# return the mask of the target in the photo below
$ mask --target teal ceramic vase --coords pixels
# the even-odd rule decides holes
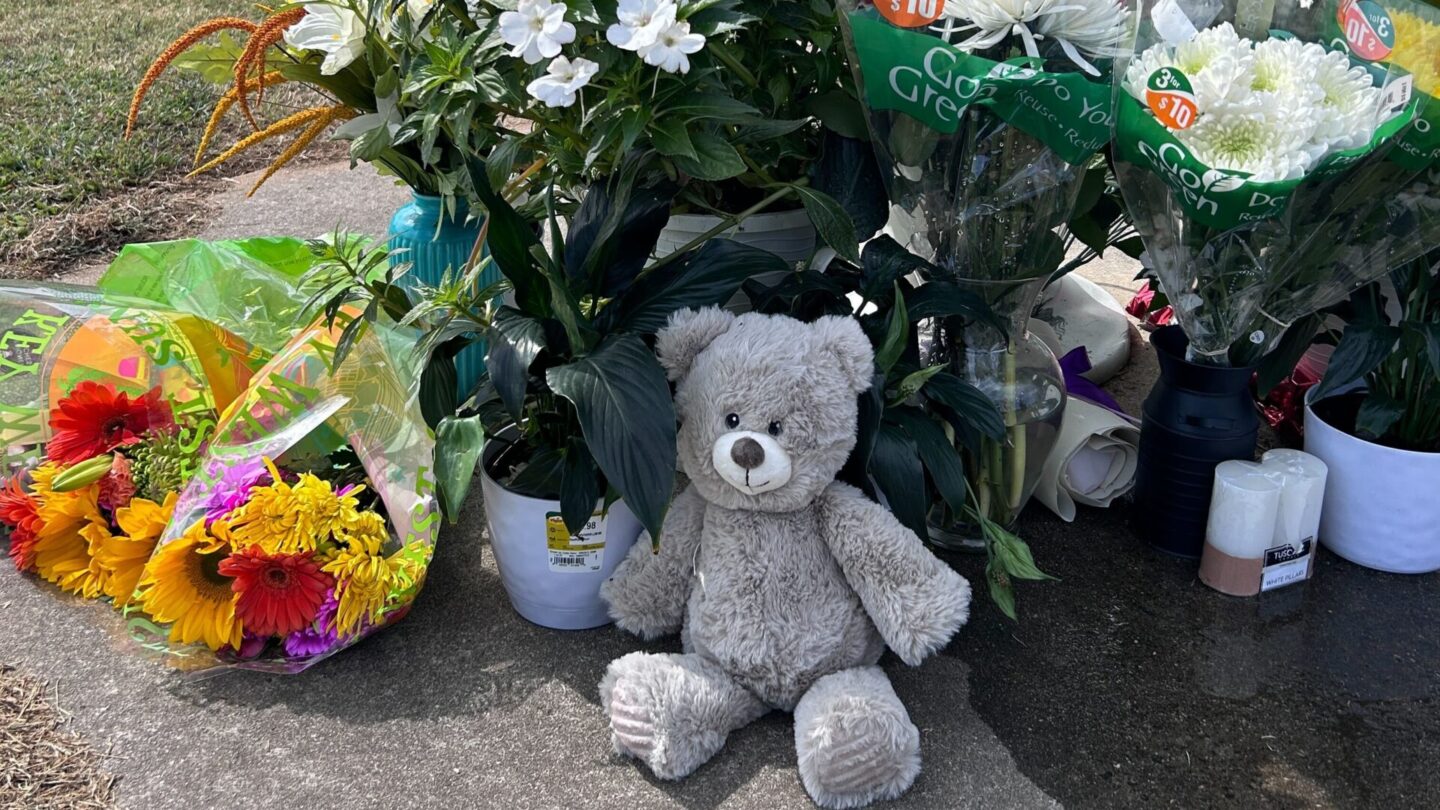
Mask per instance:
[[[456,271],[465,264],[479,234],[481,223],[479,218],[466,222],[468,210],[465,201],[459,200],[454,217],[443,217],[442,198],[412,192],[412,200],[399,208],[391,219],[388,236],[391,264],[410,263],[410,268],[399,281],[410,290],[421,284],[434,287],[439,284],[448,268]],[[477,342],[464,350],[455,358],[459,392],[462,398],[470,393],[484,372],[484,345]],[[482,276],[478,283],[482,288],[500,278],[499,270],[491,266]]]

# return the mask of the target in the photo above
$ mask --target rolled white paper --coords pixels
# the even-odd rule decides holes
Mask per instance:
[[[1295,546],[1308,539],[1313,540],[1318,534],[1328,469],[1323,460],[1302,451],[1286,449],[1276,449],[1265,452],[1260,463],[1272,475],[1280,479],[1283,489],[1273,537],[1273,545],[1285,544]]]
[[[1212,499],[1208,519],[1206,539],[1207,544],[1232,557],[1248,559],[1261,559],[1266,548],[1272,546],[1282,494],[1282,483],[1261,465],[1251,462],[1233,460],[1223,462],[1216,467]]]
[[[1067,402],[1061,429],[1050,453],[1043,465],[1035,493],[1036,499],[1065,521],[1070,522],[1076,518],[1076,503],[1105,508],[1133,486],[1138,459],[1138,428],[1128,418],[1080,398],[1072,398]]]

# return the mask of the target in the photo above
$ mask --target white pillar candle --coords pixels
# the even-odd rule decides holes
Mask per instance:
[[[1207,525],[1206,544],[1232,557],[1246,559],[1257,559],[1263,556],[1265,549],[1272,545],[1282,493],[1282,484],[1259,464],[1235,460],[1223,462],[1216,467],[1212,500]]]
[[[1319,458],[1298,450],[1277,449],[1266,452],[1262,457],[1261,465],[1268,473],[1281,479],[1282,492],[1272,544],[1296,546],[1307,540],[1314,541],[1318,533],[1328,468]]]

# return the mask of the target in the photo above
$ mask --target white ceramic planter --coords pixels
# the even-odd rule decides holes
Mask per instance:
[[[1305,419],[1305,450],[1323,460],[1329,468],[1320,527],[1320,541],[1337,554],[1357,564],[1387,572],[1413,574],[1440,570],[1440,497],[1435,497],[1440,483],[1440,453],[1423,453],[1390,448],[1360,439],[1330,425],[1312,412],[1307,396]]]
[[[612,505],[606,515],[599,515],[602,504],[597,502],[596,515],[578,539],[570,537],[559,518],[560,502],[528,497],[505,490],[486,471],[493,454],[488,447],[480,474],[491,544],[504,587],[516,611],[524,618],[543,627],[568,630],[586,629],[601,626],[612,621],[598,593],[603,582],[610,577],[642,531],[642,526],[622,501]]]
[[[817,240],[817,233],[806,212],[801,210],[775,212],[753,215],[720,236],[771,252],[779,256],[788,264],[809,260],[815,251]],[[673,214],[659,236],[655,253],[657,258],[674,252],[719,224],[721,219],[711,215]],[[749,310],[748,298],[738,291],[727,304],[727,309],[738,313]],[[772,286],[784,278],[785,273],[774,272],[756,275],[755,279],[767,286]]]

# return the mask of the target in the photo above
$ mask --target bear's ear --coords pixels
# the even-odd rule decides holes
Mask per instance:
[[[698,354],[717,338],[729,330],[735,320],[735,315],[715,306],[699,310],[687,308],[672,313],[666,326],[657,332],[656,347],[661,365],[666,369],[670,381],[676,381],[687,373]]]
[[[874,352],[870,342],[855,318],[831,315],[819,318],[813,325],[818,334],[822,349],[835,357],[841,370],[854,393],[859,394],[871,388],[874,372]]]

